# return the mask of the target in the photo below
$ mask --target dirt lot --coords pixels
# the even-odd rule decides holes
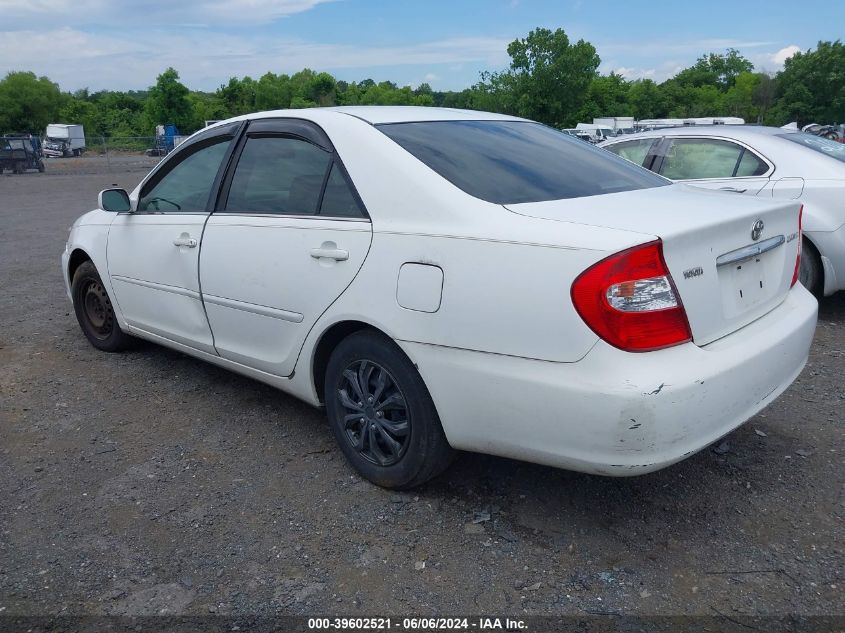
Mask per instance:
[[[0,612],[4,614],[412,614],[728,614],[844,614],[845,423],[845,293],[824,301],[810,362],[797,382],[774,404],[720,444],[660,473],[633,479],[600,478],[467,453],[439,480],[413,493],[390,493],[361,481],[346,467],[320,412],[263,385],[151,344],[118,356],[96,352],[81,335],[62,285],[58,262],[71,222],[95,203],[97,190],[115,184],[131,189],[153,161],[132,156],[49,161],[46,174],[0,175]]]

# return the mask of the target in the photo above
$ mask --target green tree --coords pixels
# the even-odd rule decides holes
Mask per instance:
[[[255,107],[257,111],[266,110],[282,109],[289,107],[291,99],[292,91],[290,78],[287,74],[277,75],[269,71],[259,79],[255,87]]]
[[[100,114],[96,105],[88,101],[74,97],[70,97],[58,113],[58,119],[62,122],[72,124],[79,124],[83,125],[86,136],[91,136],[98,135],[100,124]]]
[[[723,113],[732,116],[743,117],[747,122],[758,121],[760,117],[760,110],[755,101],[755,96],[763,77],[768,77],[761,73],[743,72],[736,77],[734,85],[726,92],[723,101]]]
[[[770,109],[774,102],[777,89],[777,80],[768,74],[764,73],[760,73],[760,80],[754,91],[753,98],[754,105],[757,106],[759,113],[758,118],[760,122],[768,123]]]
[[[632,108],[628,100],[629,89],[627,81],[620,75],[612,72],[608,75],[595,77],[589,85],[585,101],[577,115],[578,121],[589,122],[595,117],[608,116],[630,116]]]
[[[46,77],[37,77],[33,72],[9,72],[0,83],[0,133],[25,132],[43,134],[48,123],[58,122],[59,113],[65,102],[65,96],[61,93],[58,85],[52,82]]]
[[[799,53],[786,60],[783,70],[777,75],[778,95],[776,107],[781,117],[790,120],[796,120],[802,125],[810,122],[829,123],[845,121],[845,46],[840,40],[819,42],[815,51],[809,50],[803,53]]]
[[[226,110],[231,116],[235,116],[256,111],[256,97],[257,83],[249,75],[241,79],[231,77],[227,85],[220,86],[215,94],[225,106]]]
[[[216,94],[212,94],[201,92],[192,92],[189,96],[192,106],[195,123],[194,127],[198,128],[204,126],[206,120],[219,120],[229,118],[231,115],[223,102]]]
[[[539,28],[530,32],[526,38],[516,40],[510,43],[507,50],[511,60],[510,68],[506,72],[483,75],[481,85],[476,87],[476,101],[485,102],[505,111],[537,120],[556,127],[565,127],[574,123],[578,112],[583,105],[591,82],[596,77],[600,59],[594,47],[584,39],[572,44],[563,29],[552,30]]]
[[[737,76],[744,72],[752,72],[753,64],[735,49],[728,49],[725,53],[721,54],[711,52],[698,58],[694,65],[678,73],[671,81],[688,86],[699,87],[707,85],[715,86],[720,90],[725,91],[734,85]]]
[[[630,107],[630,114],[637,119],[644,119],[665,117],[668,110],[666,106],[665,95],[659,86],[651,79],[642,79],[628,83],[628,90],[627,101]]]
[[[189,96],[189,90],[179,80],[178,72],[174,68],[169,68],[158,76],[156,83],[150,90],[144,106],[144,111],[148,126],[147,130],[150,134],[158,124],[173,123],[183,134],[192,131],[196,126],[196,119]]]
[[[95,105],[97,116],[97,126],[89,134],[110,137],[127,137],[148,136],[151,132],[146,128],[147,124],[144,115],[144,102],[146,98],[146,93],[142,96],[137,93],[110,91],[102,91],[89,96],[89,101]]]
[[[336,81],[334,77],[328,73],[322,72],[314,76],[311,81],[309,89],[311,99],[321,106],[332,106],[336,104],[335,96],[336,94]]]

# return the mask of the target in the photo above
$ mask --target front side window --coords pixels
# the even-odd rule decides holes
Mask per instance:
[[[139,198],[138,210],[142,211],[172,213],[202,212],[206,210],[215,180],[221,164],[231,142],[232,136],[220,136],[196,142],[183,150],[176,156],[159,170],[144,187]]]
[[[640,139],[616,143],[604,148],[638,165],[643,166],[646,158],[655,141],[660,139],[649,138],[647,139]]]
[[[517,121],[460,121],[417,122],[379,125],[378,129],[438,174],[472,196],[497,204],[514,204],[582,197],[648,188],[666,185],[667,181],[608,152],[585,143],[559,131],[537,123]]]
[[[752,176],[764,174],[768,168],[764,162],[740,145],[725,140],[697,138],[675,138],[671,140],[660,168],[661,175],[674,180],[720,178],[729,178],[737,176]]]
[[[318,212],[323,185],[333,156],[327,151],[302,139],[278,136],[259,136],[248,139],[239,159],[232,181],[225,209],[229,213],[275,214],[292,215],[314,215]]]

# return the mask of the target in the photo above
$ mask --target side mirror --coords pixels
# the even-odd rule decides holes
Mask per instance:
[[[98,207],[104,211],[118,213],[131,212],[131,204],[128,193],[123,189],[103,189],[98,196]]]

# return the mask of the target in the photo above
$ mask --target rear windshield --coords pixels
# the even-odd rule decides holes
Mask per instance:
[[[664,179],[611,153],[541,124],[530,122],[494,121],[438,121],[379,125],[378,129],[439,174],[470,195],[496,204],[514,204],[582,197],[649,188],[670,184]]]
[[[779,135],[783,138],[802,145],[817,152],[824,154],[845,163],[845,144],[804,132]]]

